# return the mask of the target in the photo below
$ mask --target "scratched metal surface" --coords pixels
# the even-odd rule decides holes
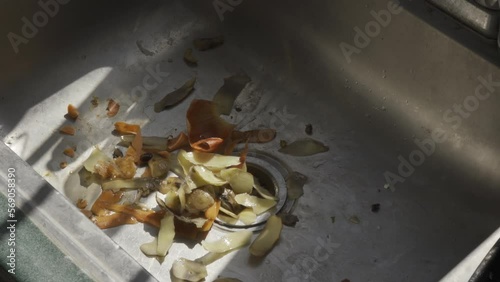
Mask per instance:
[[[174,1],[111,2],[105,3],[73,1],[61,6],[59,12],[15,53],[8,40],[2,40],[1,50],[3,55],[0,113],[0,135],[6,144],[72,202],[85,192],[76,187],[71,176],[86,158],[95,144],[109,152],[119,140],[111,134],[114,122],[121,120],[142,125],[144,135],[171,135],[185,129],[185,112],[191,100],[196,98],[211,99],[226,77],[243,70],[253,79],[235,103],[243,110],[233,112],[228,119],[242,129],[273,127],[279,131],[273,143],[252,146],[278,157],[293,169],[310,177],[295,211],[300,220],[295,228],[285,227],[279,245],[261,262],[250,261],[247,249],[234,252],[208,267],[210,282],[219,275],[239,278],[244,281],[434,281],[447,276],[450,281],[466,281],[480,260],[451,271],[498,227],[499,201],[498,146],[498,83],[482,89],[493,94],[473,111],[451,123],[443,118],[444,113],[474,93],[481,82],[478,76],[498,82],[500,75],[496,66],[451,38],[459,35],[468,40],[467,30],[456,30],[453,23],[419,3],[403,2],[403,11],[391,14],[389,22],[367,42],[356,47],[354,28],[375,21],[371,11],[389,10],[386,1],[264,1],[244,1],[219,15],[212,2]],[[150,241],[152,231],[139,224],[107,230],[102,235],[110,237],[156,279],[168,282],[170,265],[176,257],[196,258],[205,253],[199,244],[191,248],[175,242],[164,264],[145,257],[139,250],[139,244]],[[439,126],[449,135],[423,163],[407,174],[398,172],[399,156],[407,159],[418,147],[412,139],[429,139]],[[292,141],[306,136],[304,127],[313,124],[313,137],[329,146],[329,152],[309,157],[291,157],[278,153],[280,140]],[[196,91],[176,108],[156,114],[152,104],[193,76],[197,77]],[[198,67],[187,67],[181,56],[194,38],[220,34],[227,38],[222,47],[206,52],[194,52],[200,61]],[[25,4],[7,4],[2,13],[8,24],[2,27],[3,34],[13,31],[21,34],[21,16],[32,16],[41,7]],[[81,113],[75,137],[61,136],[56,130],[68,122],[63,118],[68,102],[78,106]],[[121,109],[115,118],[106,118],[105,109],[108,97],[120,101]],[[404,182],[397,182],[395,192],[384,189],[386,171],[400,175]],[[62,155],[62,149],[77,145],[77,158],[69,160]],[[343,42],[356,48],[347,60],[339,45]],[[434,22],[449,27],[451,35],[434,26]],[[378,213],[371,212],[371,205],[378,203],[382,206]],[[220,236],[223,232],[215,228],[208,238]],[[97,108],[90,106],[93,96],[101,102]],[[60,161],[69,161],[65,170],[58,169]]]

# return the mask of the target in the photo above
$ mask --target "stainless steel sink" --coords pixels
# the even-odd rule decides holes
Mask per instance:
[[[470,32],[422,1],[403,1],[400,6],[388,1],[221,1],[76,1],[54,2],[49,16],[39,4],[4,2],[1,11],[2,25],[0,99],[0,136],[6,145],[56,189],[46,189],[50,197],[38,194],[36,204],[47,198],[66,196],[61,208],[71,214],[72,221],[62,219],[55,225],[67,231],[52,238],[71,258],[79,253],[66,245],[77,244],[117,276],[106,277],[96,266],[74,261],[93,279],[130,279],[142,267],[154,280],[169,281],[169,270],[173,259],[181,256],[195,258],[204,252],[199,245],[192,249],[176,243],[164,265],[142,255],[138,246],[152,236],[140,225],[125,226],[101,232],[71,207],[81,191],[75,189],[71,177],[95,144],[110,151],[119,139],[111,134],[115,120],[141,123],[144,135],[168,136],[185,129],[185,112],[192,98],[211,99],[226,77],[244,70],[253,79],[236,102],[243,111],[233,111],[229,119],[243,129],[270,127],[278,129],[278,137],[271,143],[253,146],[282,160],[294,170],[309,176],[309,181],[294,211],[300,220],[295,228],[284,228],[280,242],[261,263],[248,262],[248,250],[241,250],[209,266],[209,282],[219,275],[239,278],[244,281],[436,281],[467,281],[488,249],[499,236],[500,193],[499,136],[500,75],[496,42],[491,43]],[[304,131],[306,124],[313,124],[313,138],[329,145],[329,152],[308,157],[291,157],[278,152],[280,140],[292,141],[307,136]],[[195,93],[175,108],[158,114],[153,111],[153,104],[192,76],[198,77]],[[225,35],[225,45],[214,50],[194,53],[200,61],[197,67],[188,67],[181,57],[194,38],[221,35]],[[81,112],[75,137],[63,136],[56,131],[67,122],[63,117],[68,103],[77,105]],[[107,235],[119,246],[116,255],[128,256],[128,265],[117,264],[113,259],[91,254],[94,249],[105,249],[114,244]],[[122,109],[115,118],[106,118],[105,105],[109,97],[119,101]],[[81,227],[102,239],[94,241],[72,235]],[[26,191],[19,201],[28,204],[37,187],[19,184]],[[5,155],[2,168],[22,162],[3,149]],[[77,145],[77,159],[64,158],[62,149]],[[27,213],[43,231],[49,228],[35,212]],[[34,209],[50,219],[57,210],[54,206],[48,210]],[[90,102],[96,96],[101,104],[94,109]],[[70,163],[66,170],[58,168],[61,160]],[[372,212],[372,204],[380,204],[380,212]]]

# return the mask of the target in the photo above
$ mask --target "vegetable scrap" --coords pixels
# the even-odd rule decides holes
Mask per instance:
[[[147,49],[143,46],[143,42],[142,40],[138,40],[137,39],[136,44],[140,52],[147,56],[153,56],[155,53]]]
[[[357,217],[359,216],[351,216],[349,219],[350,222],[354,224],[360,224],[361,222],[359,218]]]
[[[184,56],[183,57],[185,62],[189,65],[196,66],[198,62],[198,60],[193,54],[193,50],[190,48],[189,48],[184,52]]]
[[[329,147],[318,141],[310,138],[306,138],[304,139],[298,140],[291,143],[284,147],[279,149],[279,152],[293,156],[309,156],[314,155],[320,153],[329,151]]]
[[[195,82],[196,82],[196,78],[192,78],[186,82],[178,89],[170,93],[169,93],[162,99],[154,105],[154,110],[157,114],[158,113],[168,108],[172,107],[176,105],[185,99],[191,93],[194,88]]]
[[[64,154],[69,157],[72,158],[74,158],[75,154],[75,149],[72,147],[68,147],[70,148],[66,148],[63,152],[63,154]]]
[[[180,279],[194,282],[202,280],[208,275],[206,267],[203,264],[183,258],[176,260],[173,264],[171,271],[172,275],[177,278]]]
[[[235,126],[222,119],[218,114],[216,105],[214,102],[206,100],[193,100],[187,112],[187,124],[189,143],[194,150],[204,152],[214,152],[225,143],[227,143]]]
[[[246,157],[248,150],[248,143],[264,143],[273,140],[277,132],[272,129],[260,129],[240,132],[234,129],[235,125],[228,123],[220,117],[215,102],[203,100],[193,100],[186,114],[187,130],[174,138],[164,137],[142,136],[140,125],[120,121],[115,123],[114,132],[121,136],[119,146],[127,147],[124,153],[116,147],[112,155],[95,147],[78,173],[81,185],[87,187],[93,183],[101,185],[102,193],[88,211],[78,202],[82,212],[99,227],[103,229],[140,222],[158,229],[158,235],[151,241],[138,246],[146,256],[154,258],[162,262],[176,238],[181,238],[198,242],[207,250],[208,254],[196,260],[178,259],[171,268],[171,276],[190,281],[199,281],[207,276],[206,266],[214,261],[235,250],[250,245],[250,252],[255,256],[262,256],[269,252],[279,238],[284,221],[279,216],[271,216],[261,234],[252,243],[252,231],[241,231],[228,234],[216,240],[204,240],[216,219],[247,225],[256,224],[258,216],[268,212],[273,212],[278,200],[273,191],[268,190],[247,170]],[[159,210],[146,209],[140,205],[140,199],[154,193]],[[245,143],[245,149],[237,155],[231,155],[236,144]],[[302,176],[298,175],[292,177],[292,184],[300,189]],[[293,225],[299,220],[290,214],[285,221],[288,225]],[[145,168],[142,175],[138,176],[139,167]],[[191,88],[195,80],[189,83]]]
[[[69,104],[67,108],[67,117],[73,120],[76,120],[78,118],[79,114],[78,109],[74,106],[71,104]]]
[[[201,38],[193,40],[193,44],[195,48],[199,51],[204,51],[212,49],[222,45],[224,42],[224,37],[222,36],[216,36],[218,37],[208,38]]]
[[[300,198],[303,194],[303,186],[307,183],[308,177],[298,172],[293,172],[287,177],[286,181],[287,189],[287,194],[290,199],[296,199]]]
[[[118,103],[112,99],[109,99],[108,102],[107,109],[106,107],[107,115],[108,117],[112,117],[116,116],[120,108],[120,107],[119,103]]]
[[[280,148],[285,148],[288,144],[286,140],[280,140]]]
[[[62,134],[71,135],[71,136],[75,135],[76,130],[73,126],[69,125],[64,125],[66,126],[61,127],[59,131]]]
[[[263,230],[259,234],[257,238],[253,241],[249,248],[251,254],[258,257],[263,256],[269,252],[278,240],[280,237],[281,231],[283,226],[281,218],[276,215],[272,215],[268,220]]]
[[[251,80],[249,76],[245,74],[237,74],[224,79],[224,84],[218,91],[213,98],[213,102],[217,105],[217,109],[219,114],[229,115],[233,107],[234,102],[241,92]]]
[[[87,201],[83,199],[78,199],[78,200],[76,204],[77,207],[81,209],[85,209],[87,206]]]
[[[252,236],[252,232],[247,230],[240,231],[229,233],[225,236],[216,241],[208,242],[204,240],[200,243],[204,248],[206,250],[213,253],[223,253],[231,251],[245,246],[250,243]]]

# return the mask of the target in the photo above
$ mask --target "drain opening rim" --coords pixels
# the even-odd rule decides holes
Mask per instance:
[[[285,213],[291,213],[296,205],[296,200],[289,199],[287,196],[286,180],[288,176],[292,171],[286,164],[274,156],[265,152],[252,150],[247,153],[247,167],[250,173],[253,170],[257,170],[258,174],[262,174],[269,178],[267,181],[273,183],[274,189],[270,189],[278,199],[276,206],[270,210],[258,216],[256,222],[250,225],[238,224],[231,224],[217,218],[215,221],[215,225],[221,229],[228,231],[234,231],[242,229],[256,231],[262,229],[267,220],[271,215]]]

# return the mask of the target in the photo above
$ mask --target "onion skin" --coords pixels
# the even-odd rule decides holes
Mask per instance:
[[[170,152],[175,151],[182,148],[189,146],[189,139],[187,135],[183,132],[180,132],[178,136],[174,138],[167,141],[167,150]]]
[[[187,125],[189,141],[192,148],[202,152],[214,152],[229,138],[234,129],[234,125],[227,122],[220,117],[217,111],[216,105],[213,101],[195,99],[197,100],[193,100],[187,112]]]

